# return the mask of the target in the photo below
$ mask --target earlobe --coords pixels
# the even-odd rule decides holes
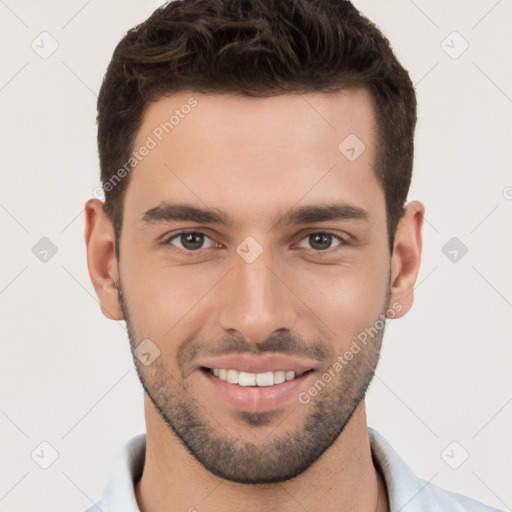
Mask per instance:
[[[100,303],[101,310],[106,317],[113,320],[123,320],[124,316],[119,303],[117,285],[119,280],[117,274],[117,262],[115,254],[115,236],[113,227],[110,220],[103,210],[103,203],[97,199],[91,199],[85,203],[85,239],[89,274]]]
[[[404,214],[398,225],[395,236],[391,266],[390,298],[388,308],[400,303],[400,311],[394,317],[400,317],[406,314],[412,306],[414,298],[414,288],[420,268],[422,247],[422,229],[425,209],[423,204],[417,201],[406,204]]]

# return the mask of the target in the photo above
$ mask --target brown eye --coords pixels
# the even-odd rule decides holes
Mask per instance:
[[[199,232],[181,232],[174,235],[168,239],[165,243],[174,245],[180,249],[187,251],[196,251],[213,246],[214,244],[213,240],[209,237],[203,233]],[[203,245],[206,238],[212,242],[209,246],[205,247]]]
[[[324,251],[328,250],[332,248],[333,238],[339,242],[333,247],[336,247],[345,243],[343,239],[337,235],[333,233],[327,232],[314,232],[316,233],[311,233],[304,238],[303,239],[311,246],[309,247],[317,251]],[[303,242],[301,242],[300,247],[304,247]]]

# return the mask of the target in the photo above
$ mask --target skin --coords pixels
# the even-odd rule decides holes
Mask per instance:
[[[113,226],[96,198],[86,202],[86,240],[89,272],[103,312],[109,319],[127,321],[132,349],[147,337],[158,346],[161,355],[148,367],[133,358],[140,377],[154,398],[144,397],[147,438],[145,470],[136,487],[137,502],[143,512],[167,509],[220,511],[261,510],[296,511],[299,504],[308,511],[358,510],[364,512],[389,510],[388,497],[378,470],[373,466],[367,430],[363,383],[357,376],[363,374],[369,382],[378,357],[383,330],[309,404],[300,403],[296,397],[263,414],[254,402],[236,411],[203,383],[204,376],[196,364],[201,355],[239,339],[249,353],[275,336],[284,351],[293,334],[301,349],[321,346],[323,356],[317,360],[296,354],[314,369],[298,391],[305,391],[328,370],[337,356],[349,350],[353,340],[389,309],[397,319],[407,313],[413,304],[413,290],[420,264],[424,207],[418,202],[408,203],[396,233],[392,256],[389,252],[384,192],[374,173],[375,117],[370,94],[365,89],[352,89],[329,95],[317,93],[260,98],[181,92],[150,104],[133,146],[139,148],[159,123],[193,96],[199,104],[133,169],[125,198],[119,262],[115,258]],[[179,439],[155,401],[177,421],[177,410],[191,409],[209,430],[209,439],[220,437],[240,449],[251,444],[255,453],[281,455],[272,443],[285,434],[296,440],[315,411],[328,404],[346,424],[310,463],[295,476],[257,485],[237,482],[211,471]],[[142,214],[165,200],[224,209],[234,220],[234,226],[183,221],[147,225],[140,221]],[[366,210],[367,219],[328,220],[272,228],[273,218],[295,207],[322,204],[328,202],[343,203]],[[183,238],[175,237],[172,244],[160,244],[183,229],[206,234],[201,250],[186,258]],[[337,148],[351,132],[364,142],[366,149],[355,161],[349,161]],[[235,250],[248,235],[262,247],[262,253],[249,265]],[[330,230],[346,242],[335,239],[321,252],[308,235]],[[251,459],[255,472],[260,458]],[[354,400],[352,409],[345,403]]]

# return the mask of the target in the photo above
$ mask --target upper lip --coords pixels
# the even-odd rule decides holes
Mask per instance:
[[[275,354],[259,355],[247,355],[233,354],[219,357],[205,358],[198,361],[199,366],[208,368],[227,369],[233,369],[250,373],[263,373],[271,371],[292,371],[301,374],[315,367],[311,362],[295,359],[282,355]]]

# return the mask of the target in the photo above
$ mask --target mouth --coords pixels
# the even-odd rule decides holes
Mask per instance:
[[[241,411],[258,413],[293,407],[299,404],[298,399],[299,393],[309,385],[316,373],[312,368],[298,371],[278,369],[254,372],[232,368],[221,368],[216,365],[215,367],[202,366],[198,369],[202,384],[202,397],[218,412],[223,410],[232,412]]]
[[[242,387],[271,387],[280,385],[287,382],[296,380],[313,371],[313,369],[309,369],[305,371],[299,372],[291,370],[280,370],[257,373],[248,372],[230,368],[216,368],[200,367],[203,371],[208,373],[218,379],[225,382]]]

